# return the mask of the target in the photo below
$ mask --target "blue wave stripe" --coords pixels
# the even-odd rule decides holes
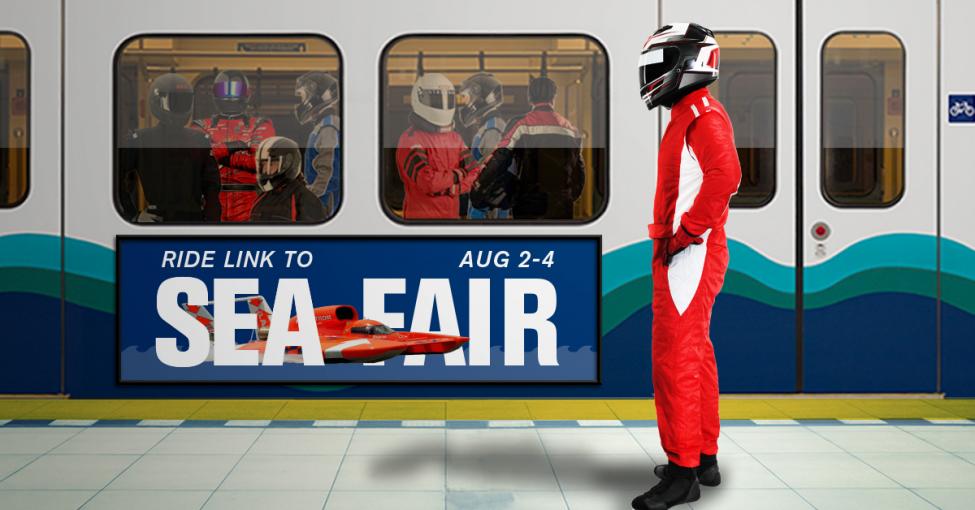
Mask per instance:
[[[806,293],[822,291],[850,276],[868,270],[880,268],[903,268],[935,271],[937,254],[936,249],[936,237],[922,234],[890,234],[870,238],[857,242],[823,263],[804,267],[804,289]]]
[[[89,277],[111,283],[115,283],[115,250],[84,240],[72,238],[66,238],[65,249],[65,265],[67,273],[77,275]]]
[[[54,235],[29,233],[31,234],[13,234],[0,236],[0,267],[26,267],[60,271],[61,266],[60,257],[60,237]]]

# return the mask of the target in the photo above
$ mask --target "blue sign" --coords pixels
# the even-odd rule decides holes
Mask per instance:
[[[948,119],[949,123],[975,123],[975,95],[959,95],[949,94],[948,109],[949,116]]]
[[[117,245],[119,382],[232,382],[343,383],[380,382],[598,382],[600,239],[596,237],[121,237]]]

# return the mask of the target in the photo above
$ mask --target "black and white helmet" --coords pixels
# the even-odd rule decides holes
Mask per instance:
[[[492,112],[496,111],[503,103],[503,85],[493,74],[481,72],[473,75],[464,80],[460,87],[460,91],[457,95],[458,99],[457,118],[466,129],[481,122]]]
[[[301,175],[302,165],[302,159],[300,150],[296,142],[286,137],[276,136],[263,140],[258,146],[255,156],[259,189],[263,191],[270,191],[274,188],[295,180]]]
[[[719,48],[711,30],[695,23],[677,23],[664,26],[650,36],[644,45],[639,64],[641,95],[649,110],[659,106],[671,107],[684,96],[717,80],[719,65]]]

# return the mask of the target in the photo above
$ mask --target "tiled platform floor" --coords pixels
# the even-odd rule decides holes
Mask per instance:
[[[457,428],[434,422],[404,423],[402,428],[332,426],[284,428],[249,422],[219,426],[89,426],[69,422],[60,425],[0,427],[0,509],[194,509],[273,510],[394,508],[398,510],[475,509],[568,509],[577,510],[628,509],[630,498],[652,484],[651,466],[665,460],[653,426],[603,426],[599,421],[569,428],[511,422],[511,427]],[[781,421],[764,424],[724,427],[720,457],[725,484],[708,490],[692,509],[971,509],[975,500],[975,425],[893,423],[876,425],[815,424]]]

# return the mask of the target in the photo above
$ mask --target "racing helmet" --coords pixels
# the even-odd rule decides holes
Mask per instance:
[[[251,93],[249,82],[245,74],[236,70],[227,70],[219,73],[214,80],[212,91],[215,104],[219,112],[228,116],[239,116],[245,112],[249,104]]]
[[[529,102],[533,104],[540,103],[549,103],[553,102],[557,92],[557,84],[549,78],[544,76],[536,78],[533,76],[529,76],[529,87],[528,92]]]
[[[151,113],[162,124],[169,126],[180,127],[185,126],[191,117],[193,108],[194,92],[190,83],[180,75],[173,73],[169,73],[160,76],[154,80],[150,86],[149,95],[149,101]]]
[[[257,169],[258,186],[263,191],[270,191],[276,187],[295,180],[301,175],[302,159],[300,150],[296,142],[286,137],[276,136],[265,139],[259,144],[255,156],[255,161]]]
[[[644,45],[639,61],[640,93],[649,110],[661,105],[669,108],[690,92],[708,85],[718,79],[719,59],[719,48],[712,31],[696,23],[675,23],[662,27],[649,37]]]
[[[414,113],[432,125],[445,128],[452,126],[455,112],[455,88],[448,78],[442,74],[436,73],[429,73],[421,76],[414,83],[411,94],[411,106]]]
[[[295,84],[295,95],[298,99],[298,103],[294,108],[294,114],[299,123],[304,125],[319,119],[323,113],[336,104],[339,99],[339,82],[328,73],[316,71],[310,71],[298,77]]]
[[[481,72],[473,75],[464,80],[461,85],[457,101],[459,105],[457,112],[457,117],[461,125],[468,128],[483,121],[491,113],[498,109],[503,103],[503,85],[493,74]]]

